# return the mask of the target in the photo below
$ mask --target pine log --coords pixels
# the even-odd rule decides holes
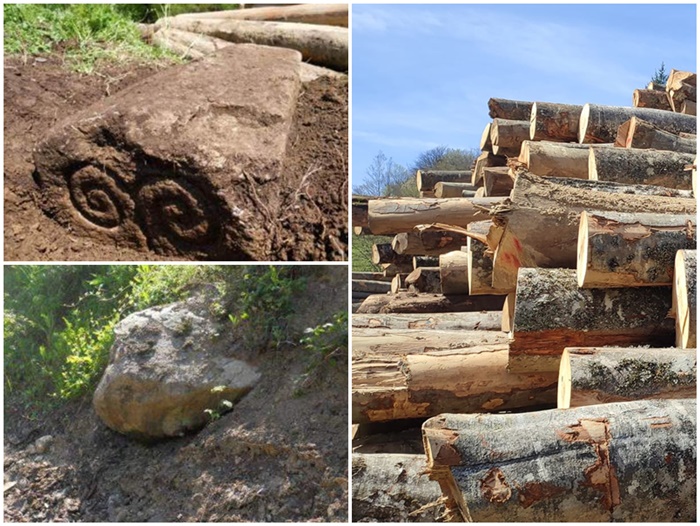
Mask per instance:
[[[666,85],[665,87],[666,91],[675,90],[673,89],[678,89],[682,86],[683,82],[692,86],[696,86],[696,80],[697,78],[696,73],[683,71],[672,69],[668,76]]]
[[[358,272],[354,271],[350,274],[353,280],[369,280],[390,282],[391,280],[390,278],[386,278],[383,273],[377,272]]]
[[[529,139],[535,141],[576,142],[580,117],[583,106],[577,105],[535,102],[532,107],[530,119]]]
[[[174,17],[162,19],[162,26],[199,34],[203,34],[236,43],[246,43],[288,48],[298,50],[306,62],[340,71],[348,71],[348,32],[347,28],[308,24],[238,20],[192,19]]]
[[[493,262],[488,245],[473,237],[469,237],[467,243],[467,268],[469,291],[469,295],[482,295],[486,294],[493,295],[501,294],[504,292],[492,286],[492,278]],[[492,226],[492,221],[482,221],[473,223],[468,226],[468,232],[483,236],[487,236]]]
[[[471,183],[471,179],[472,175],[471,171],[463,170],[453,170],[449,171],[441,170],[417,170],[416,177],[417,186],[419,191],[434,191],[435,185],[439,182],[454,182]]]
[[[440,267],[420,267],[415,269],[406,276],[405,283],[406,287],[410,290],[414,290],[418,292],[429,293],[441,293],[440,271]]]
[[[647,121],[661,129],[677,134],[681,132],[696,133],[696,120],[690,116],[651,108],[618,107],[587,104],[583,107],[580,119],[578,139],[580,143],[605,143],[614,142],[619,126],[632,117],[636,116]]]
[[[552,176],[566,178],[588,179],[588,169],[589,147],[609,147],[613,144],[585,145],[573,143],[560,143],[543,141],[541,142],[525,141],[521,148],[521,153],[518,160],[525,166],[530,173],[541,176]]]
[[[400,233],[395,236],[392,242],[393,249],[397,254],[408,255],[430,255],[437,256],[457,249],[466,243],[466,235],[454,232],[428,229],[426,230]]]
[[[686,170],[686,166],[693,163],[694,155],[689,153],[682,153],[664,150],[613,148],[590,149],[589,156],[589,179],[629,184],[655,185],[673,188],[691,190],[692,186],[690,172]]]
[[[439,267],[441,288],[443,295],[465,294],[469,294],[468,272],[467,265],[467,254],[460,250],[455,250],[439,256]]]
[[[685,115],[696,116],[697,114],[696,101],[684,100],[681,104],[680,109],[680,113]]]
[[[513,372],[546,371],[558,371],[560,358],[565,347],[626,346],[650,344],[658,347],[673,346],[673,321],[666,317],[671,306],[672,294],[671,287],[590,289],[578,289],[575,270],[555,268],[551,269],[521,268],[518,277],[512,337],[510,344],[509,367]]]
[[[464,227],[471,222],[488,218],[488,213],[480,206],[475,206],[473,200],[464,198],[434,199],[401,198],[402,199],[370,200],[368,212],[370,228],[374,234],[393,234],[412,231],[414,226],[421,224],[442,223]],[[480,200],[485,204],[496,203],[502,200],[498,198]]]
[[[385,293],[389,291],[391,286],[391,283],[384,280],[367,280],[355,279],[353,276],[351,286],[352,291],[378,293]]]
[[[430,480],[423,474],[426,464],[425,455],[413,454],[372,454],[352,453],[352,522],[437,522],[445,507],[435,504],[441,498],[441,492],[438,484]]]
[[[633,107],[646,108],[650,108],[668,111],[673,111],[667,93],[664,91],[645,89],[636,89],[633,93]]]
[[[622,124],[619,128],[615,144],[626,148],[668,150],[685,153],[696,154],[697,148],[697,143],[696,138],[685,138],[659,129],[648,122],[633,116],[630,120]]]
[[[506,166],[508,161],[506,157],[501,155],[495,155],[491,152],[484,152],[479,155],[475,161],[474,167],[472,171],[472,176],[471,183],[476,187],[480,186],[483,176],[483,171],[485,167]]]
[[[557,373],[540,373],[518,374],[509,372],[507,367],[508,355],[507,346],[503,343],[478,345],[466,348],[457,348],[408,353],[402,356],[368,355],[359,359],[353,358],[352,383],[352,419],[354,423],[362,423],[414,418],[424,418],[447,412],[462,412],[477,413],[538,407],[554,407],[556,400]]]
[[[392,295],[377,295],[371,296],[365,300],[357,312],[362,313],[423,313],[487,311],[501,309],[503,304],[503,297],[490,295],[478,296],[456,295],[446,296],[439,294],[400,293]]]
[[[493,119],[497,119],[495,118],[519,121],[529,121],[531,110],[533,103],[529,102],[495,98],[491,98],[488,102],[489,112],[489,116]]]
[[[498,197],[509,196],[513,186],[513,178],[510,174],[510,169],[507,167],[485,167],[483,173],[484,185],[483,185],[485,197]]]
[[[285,6],[259,7],[251,9],[242,9],[182,14],[176,17],[183,19],[223,19],[269,21],[312,24],[344,27],[348,28],[348,4],[298,4]],[[162,24],[168,24],[166,19]]]
[[[603,212],[584,211],[581,215],[578,239],[577,280],[579,287],[586,288],[634,287],[645,286],[669,286],[673,285],[674,265],[677,251],[696,247],[696,214],[685,215]]]
[[[529,133],[530,125],[529,120],[509,120],[496,118],[493,122],[491,128],[491,140],[493,153],[497,155],[501,153],[501,149],[510,150],[519,150],[522,142],[529,139]],[[507,155],[504,151],[502,154]]]
[[[439,266],[439,256],[420,256],[418,255],[413,257],[413,269],[421,267],[435,267]]]
[[[353,195],[352,198],[351,212],[352,216],[352,227],[363,227],[367,228],[369,226],[368,219],[368,202],[370,198],[365,196],[357,196]]]
[[[646,399],[675,399],[696,397],[696,349],[665,348],[661,349],[646,348],[592,347],[572,347],[564,350],[560,364],[557,407],[561,409],[606,403]]]
[[[675,313],[676,347],[684,348],[696,348],[697,314],[696,308],[697,296],[697,290],[696,283],[697,279],[696,256],[696,250],[679,250],[676,256],[675,263],[675,275],[673,291]]]
[[[423,434],[431,477],[440,484],[452,521],[511,522],[655,522],[696,520],[696,436],[697,402],[687,400],[648,400],[589,406],[567,410],[552,410],[519,414],[473,415],[442,414],[423,423]]]
[[[377,243],[372,245],[372,258],[371,260],[374,265],[391,264],[404,267],[413,263],[410,257],[406,255],[397,254],[392,248],[392,243]]]
[[[489,152],[492,150],[491,135],[491,131],[492,123],[490,122],[486,124],[486,125],[482,133],[480,140],[480,150],[485,152]]]
[[[352,328],[400,329],[459,330],[466,330],[499,331],[501,327],[501,311],[496,311],[484,312],[444,313],[424,314],[392,314],[388,315],[374,314],[355,314],[351,320]]]
[[[472,197],[476,188],[476,187],[471,184],[471,172],[469,172],[469,182],[445,182],[441,181],[436,183],[434,191],[436,198],[463,197],[463,192],[466,191],[470,192]]]
[[[636,213],[642,211],[649,213],[666,213],[675,215],[696,213],[696,202],[685,190],[687,198],[669,198],[662,195],[679,195],[676,190],[642,186],[628,186],[575,179],[544,179],[522,171],[516,178],[509,205],[491,209],[495,213],[494,221],[503,227],[503,232],[494,255],[493,286],[504,291],[515,291],[518,267],[546,267],[577,268],[577,245],[580,214],[583,210],[616,211],[623,213]],[[658,195],[645,195],[632,193],[651,191]]]

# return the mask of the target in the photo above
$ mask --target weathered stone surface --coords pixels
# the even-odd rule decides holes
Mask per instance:
[[[272,219],[268,210],[275,210],[269,201],[278,198],[274,182],[281,174],[300,87],[300,54],[293,50],[251,45],[232,45],[203,59],[158,73],[65,119],[35,148],[36,179],[42,191],[42,206],[47,214],[81,234],[170,255],[184,255],[206,259],[269,260],[270,241],[265,227]]]
[[[154,308],[132,314],[120,322],[115,329],[115,341],[110,354],[110,362],[94,395],[93,402],[95,410],[107,426],[123,434],[146,440],[178,436],[202,427],[211,419],[206,410],[222,412],[237,401],[255,385],[260,376],[256,367],[234,358],[232,342],[223,332],[223,327],[208,316],[205,305],[198,299]]]

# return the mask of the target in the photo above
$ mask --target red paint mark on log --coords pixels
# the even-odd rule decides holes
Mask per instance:
[[[523,508],[527,508],[542,500],[554,497],[565,493],[568,489],[544,482],[531,482],[526,484],[522,487],[516,486],[518,493],[518,501]]]
[[[518,253],[521,253],[522,251],[522,246],[518,239],[514,237],[513,238],[513,243]]]
[[[492,468],[480,482],[480,487],[482,495],[485,499],[492,503],[503,503],[508,501],[512,494],[511,487],[507,484],[505,476],[499,468]]]

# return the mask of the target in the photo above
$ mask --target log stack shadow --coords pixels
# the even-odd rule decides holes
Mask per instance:
[[[696,521],[696,174],[695,73],[672,71],[667,87],[636,91],[630,108],[490,99],[490,118],[481,139],[482,151],[468,175],[447,174],[444,180],[417,174],[421,198],[366,198],[353,200],[353,226],[373,234],[395,235],[394,242],[376,252],[384,280],[392,279],[390,291],[366,297],[353,314],[352,414],[359,483],[353,490],[353,521],[585,521]],[[383,447],[367,453],[365,444],[379,423],[386,429],[421,429],[423,469],[417,457],[400,459],[390,437]],[[456,182],[465,186],[461,196],[445,198],[443,190]],[[439,257],[436,266],[417,267],[419,256]],[[428,244],[421,241],[426,231],[446,241]],[[452,242],[459,235],[466,241],[457,249]],[[437,184],[442,198],[433,197]]]

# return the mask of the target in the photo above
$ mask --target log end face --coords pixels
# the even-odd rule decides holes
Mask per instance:
[[[588,124],[590,116],[590,104],[588,103],[583,106],[580,117],[579,122],[578,138],[578,142],[582,144],[588,142],[587,139],[588,128]]]
[[[570,355],[568,349],[564,349],[560,362],[557,401],[557,408],[562,409],[569,409],[571,402],[571,393],[572,389]]]

